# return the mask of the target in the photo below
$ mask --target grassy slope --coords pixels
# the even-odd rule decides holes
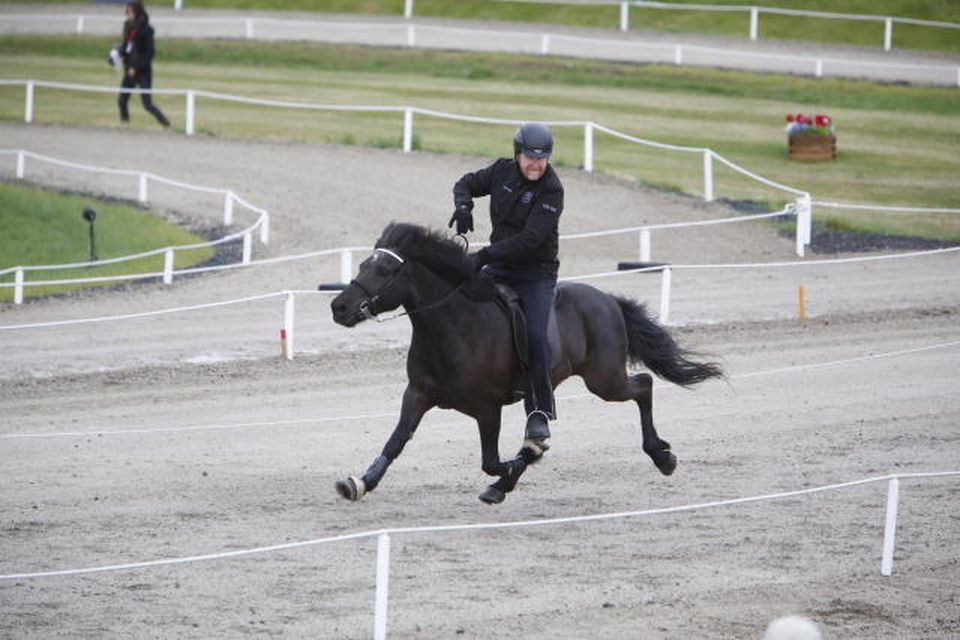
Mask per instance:
[[[31,187],[0,183],[0,256],[0,268],[23,265],[58,264],[89,261],[89,224],[80,216],[84,208],[93,207],[98,214],[95,223],[97,255],[102,259],[137,253],[170,246],[204,242],[201,238],[134,207],[98,201],[89,197],[56,193]],[[159,256],[116,265],[63,271],[31,272],[26,281],[42,279],[64,279],[162,271],[163,257]],[[185,268],[210,259],[214,252],[210,247],[176,253],[176,268]],[[26,287],[25,293],[27,297],[67,291],[76,287],[62,285],[46,287]],[[0,292],[0,301],[13,299],[13,289],[3,288]],[[12,274],[0,276],[0,281],[13,282]]]
[[[607,28],[616,28],[619,23],[619,8],[615,6],[585,6],[478,0],[415,0],[415,12],[417,16],[534,22]],[[883,35],[883,24],[876,22],[809,18],[761,14],[760,38],[817,41],[881,47]],[[768,0],[759,6],[837,13],[891,16],[960,23],[960,3],[953,0],[884,0],[883,4],[872,0]],[[674,33],[701,33],[746,38],[748,31],[748,14],[744,12],[714,12],[634,8],[631,12],[631,28]],[[184,0],[185,8],[273,9],[391,15],[402,15],[404,0]],[[900,48],[929,49],[960,52],[960,33],[956,30],[897,24],[894,30],[894,46]],[[720,5],[746,5],[742,0],[726,0],[705,3]],[[703,4],[705,0],[671,0],[676,4]]]
[[[155,74],[160,86],[207,89],[236,94],[325,103],[420,106],[458,113],[522,119],[593,120],[634,135],[676,144],[710,147],[732,161],[772,179],[813,192],[818,199],[924,206],[960,207],[957,144],[960,140],[960,105],[955,90],[907,87],[682,68],[630,65],[534,57],[341,47],[320,44],[169,41],[160,43],[160,57]],[[203,99],[197,108],[199,131],[220,135],[386,146],[400,145],[400,114],[362,115],[240,106]],[[0,37],[0,77],[30,77],[112,85],[118,79],[101,59],[107,41],[95,38],[30,38]],[[595,143],[597,168],[660,186],[700,193],[700,156],[648,150],[600,135]],[[783,114],[797,111],[830,113],[838,123],[840,158],[836,163],[794,163],[784,157]],[[417,143],[425,150],[495,156],[503,153],[504,126],[467,124],[417,117]],[[37,121],[117,125],[113,95],[68,93],[44,89],[37,92]],[[960,216],[885,216],[881,230],[910,231],[928,236],[960,239]],[[718,166],[716,172],[717,196],[779,201],[783,196]],[[582,131],[578,128],[558,128],[557,164],[576,166],[582,162]],[[0,119],[22,119],[23,89],[0,89]],[[156,97],[175,122],[183,122],[183,98]],[[134,109],[135,126],[154,126],[138,107]]]

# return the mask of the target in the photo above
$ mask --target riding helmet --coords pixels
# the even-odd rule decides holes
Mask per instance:
[[[531,122],[524,124],[518,128],[514,136],[514,155],[521,153],[533,158],[547,158],[552,154],[553,138],[550,129],[542,123]]]

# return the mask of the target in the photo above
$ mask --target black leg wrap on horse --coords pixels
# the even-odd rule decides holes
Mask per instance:
[[[384,455],[379,455],[362,476],[362,480],[366,486],[366,491],[372,491],[377,486],[391,463]]]

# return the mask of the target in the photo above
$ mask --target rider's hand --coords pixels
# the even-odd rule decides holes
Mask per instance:
[[[447,226],[452,228],[456,222],[456,230],[457,234],[461,235],[474,230],[473,218],[470,205],[465,204],[458,204]]]

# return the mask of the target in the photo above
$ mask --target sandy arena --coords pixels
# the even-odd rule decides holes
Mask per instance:
[[[639,448],[637,407],[589,398],[577,379],[561,385],[551,450],[501,506],[487,507],[476,496],[492,480],[481,473],[477,428],[461,415],[434,409],[376,491],[354,505],[333,491],[334,480],[364,471],[392,431],[405,379],[406,319],[343,330],[330,320],[329,296],[298,295],[295,360],[278,358],[284,298],[146,318],[54,328],[0,330],[0,456],[5,478],[0,489],[0,575],[59,571],[244,550],[388,528],[517,521],[654,509],[781,492],[880,476],[960,470],[960,395],[957,384],[960,271],[956,252],[908,259],[805,267],[674,271],[671,321],[682,344],[721,359],[730,378],[687,391],[659,382],[654,399],[656,426],[680,458],[676,475],[663,477]],[[791,498],[660,515],[512,529],[393,534],[388,635],[394,638],[760,638],[771,619],[795,612],[817,620],[828,638],[960,638],[960,477],[903,479],[893,576],[880,576],[886,481]],[[114,571],[0,580],[0,637],[231,638],[249,636],[367,638],[373,635],[376,536],[237,557]],[[174,134],[1,124],[2,145],[94,165],[140,169],[196,184],[229,188],[272,213],[272,242],[254,249],[255,259],[345,246],[370,246],[391,219],[445,226],[453,181],[483,159],[381,150],[186,138]],[[0,326],[143,312],[290,290],[309,290],[337,276],[336,256],[178,279],[170,288],[152,283],[0,307]],[[608,177],[561,170],[568,196],[562,233],[729,216],[723,205],[649,190]],[[793,261],[793,241],[756,222],[654,234],[653,257],[679,265]],[[636,258],[637,238],[629,236],[561,243],[562,277],[612,271],[617,260]],[[151,193],[152,208],[198,229],[218,225],[219,203],[157,186]],[[28,181],[133,198],[137,182],[29,164]],[[595,287],[644,299],[657,311],[660,277],[631,275],[591,280]],[[514,405],[506,410],[501,452],[512,453],[522,438],[522,414]],[[807,290],[809,320],[795,320],[799,284]],[[12,180],[13,160],[0,163],[0,177]],[[238,225],[253,220],[238,210]]]

